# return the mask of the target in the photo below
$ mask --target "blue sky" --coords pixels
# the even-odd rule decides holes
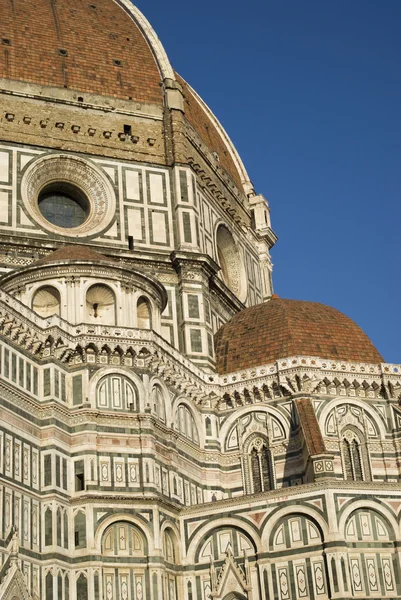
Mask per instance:
[[[205,0],[200,4],[190,4],[181,0],[147,2],[140,0],[136,3],[150,21],[161,39],[173,65],[206,101],[224,125],[238,149],[257,190],[269,199],[273,227],[280,239],[273,250],[275,292],[282,297],[319,301],[334,306],[355,320],[367,332],[387,362],[401,362],[400,276],[401,176],[401,0],[338,0],[332,3],[325,0],[249,0],[245,3],[225,0]]]

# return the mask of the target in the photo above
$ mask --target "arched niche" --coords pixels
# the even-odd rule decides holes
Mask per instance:
[[[112,524],[107,528],[102,537],[102,556],[125,557],[131,556],[136,557],[142,557],[146,555],[147,549],[146,540],[139,528],[131,523],[124,521],[119,521]]]
[[[175,535],[171,529],[172,528],[166,528],[163,533],[163,553],[165,561],[172,564],[177,564],[177,557],[176,542]]]
[[[322,532],[318,524],[306,515],[298,513],[289,513],[280,519],[271,530],[270,535],[270,541],[269,545],[271,551],[280,551],[284,552],[288,549],[291,549],[311,546],[322,545],[324,541]]]
[[[244,267],[240,253],[235,243],[233,236],[225,225],[221,224],[217,229],[216,234],[216,240],[217,256],[221,271],[222,279],[229,289],[243,302],[246,297],[246,281]]]
[[[256,549],[254,541],[245,531],[241,530],[233,525],[230,526],[222,526],[213,528],[208,535],[204,536],[195,553],[195,561],[197,564],[202,563],[210,563],[211,558],[215,559],[224,560],[228,552],[232,553],[234,557],[243,559],[244,555],[255,555]]]
[[[107,286],[103,284],[94,284],[86,291],[86,320],[91,323],[106,325],[116,325],[116,305],[115,296],[112,290]]]
[[[345,523],[344,530],[344,539],[351,548],[355,542],[369,544],[373,542],[387,544],[395,539],[395,532],[391,525],[387,520],[385,516],[378,511],[368,507],[364,508],[359,508],[349,515]]]
[[[32,300],[32,308],[36,313],[45,318],[55,314],[60,315],[61,300],[59,291],[53,286],[44,286],[38,289],[35,293]]]
[[[152,324],[150,303],[145,297],[141,296],[137,302],[137,327],[141,329],[151,329]]]
[[[108,374],[99,381],[96,392],[96,405],[98,409],[118,411],[132,411],[137,412],[139,409],[138,392],[132,381],[123,375],[119,374]]]

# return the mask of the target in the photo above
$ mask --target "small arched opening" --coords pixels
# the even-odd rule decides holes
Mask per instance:
[[[137,324],[138,328],[143,329],[151,329],[151,312],[149,302],[145,297],[140,297],[137,303]]]
[[[105,325],[116,325],[116,307],[115,296],[112,290],[108,286],[101,284],[94,284],[88,290],[86,296],[86,316],[88,322]]]
[[[43,286],[34,294],[32,302],[32,308],[36,313],[45,318],[55,314],[60,316],[60,309],[61,303],[60,294],[58,290],[53,286]]]

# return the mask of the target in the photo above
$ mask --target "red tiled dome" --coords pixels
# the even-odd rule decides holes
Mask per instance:
[[[383,359],[368,337],[357,324],[336,309],[319,303],[273,298],[271,301],[248,308],[237,314],[217,332],[215,338],[217,369],[220,375],[273,362],[286,357],[303,355],[320,357],[326,359],[371,363],[382,363]]]
[[[150,34],[150,29],[142,30],[143,23],[138,22],[121,0],[0,0],[0,77],[9,80],[71,90],[83,94],[90,93],[143,103],[164,105],[161,67],[154,49],[156,35]],[[232,150],[213,119],[186,82],[171,70],[170,77],[176,77],[183,89],[186,118],[210,150],[217,153],[221,165],[230,176],[238,188],[243,189],[241,175],[232,155]]]
[[[0,54],[0,77],[7,79],[92,93],[149,103],[163,104],[160,73],[151,47],[132,17],[118,0],[28,0],[0,0],[0,37],[3,41]]]
[[[64,246],[50,253],[49,254],[33,263],[35,266],[44,265],[56,262],[82,261],[101,262],[107,262],[116,264],[115,260],[109,258],[98,252],[86,246],[76,245],[67,245],[69,246]]]

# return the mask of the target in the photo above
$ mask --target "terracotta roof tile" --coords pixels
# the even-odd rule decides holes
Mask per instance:
[[[217,332],[215,340],[217,370],[220,374],[228,373],[269,363],[291,356],[316,356],[327,359],[355,362],[378,363],[385,362],[363,330],[344,314],[333,308],[319,303],[274,298],[268,302],[245,309],[236,315]]]
[[[184,98],[185,116],[193,128],[210,150],[218,153],[219,158],[219,162],[231,177],[239,190],[243,190],[240,176],[226,144],[212,120],[198,101],[192,91],[190,87],[182,77],[176,73],[177,79],[183,88]]]
[[[98,94],[136,101],[163,104],[159,70],[151,48],[133,19],[116,0],[96,0],[92,3],[81,0],[72,0],[57,2],[46,0],[0,0],[0,38],[10,40],[10,45],[3,45],[0,54],[0,77],[16,80]]]
[[[103,262],[109,262],[116,265],[116,261],[107,257],[100,253],[85,246],[77,245],[68,245],[60,248],[35,262],[34,265],[42,265],[55,262],[61,262],[74,260],[75,261],[80,260],[96,262],[102,261]]]

